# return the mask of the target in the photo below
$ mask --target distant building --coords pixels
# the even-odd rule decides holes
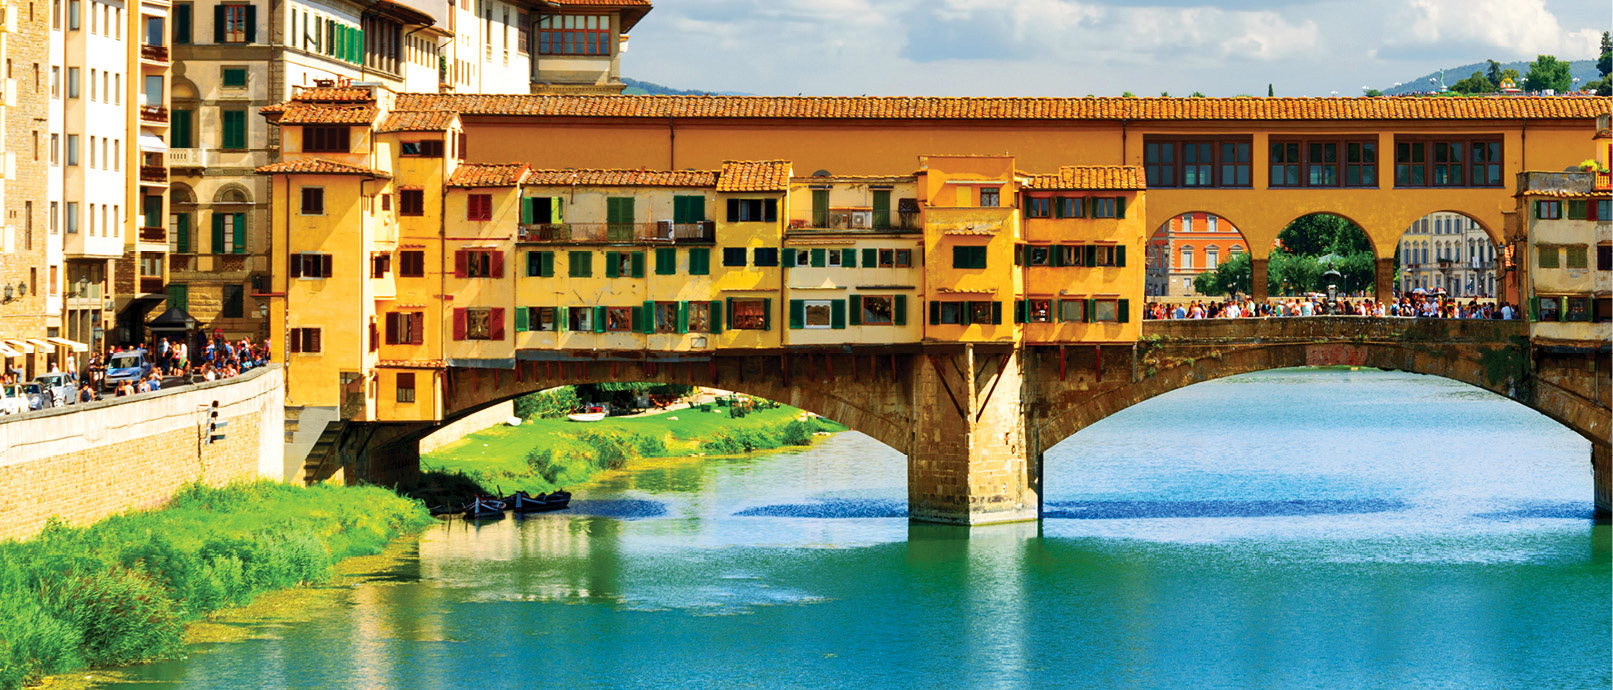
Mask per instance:
[[[1590,172],[1524,172],[1518,174],[1517,215],[1531,256],[1515,258],[1519,269],[1526,273],[1527,316],[1530,322],[1530,334],[1537,346],[1580,348],[1605,348],[1613,337],[1613,213],[1613,199],[1607,174]]]
[[[1194,287],[1193,281],[1200,274],[1214,270],[1223,262],[1247,250],[1246,242],[1240,232],[1230,223],[1212,214],[1192,213],[1173,218],[1155,232],[1149,242],[1145,295],[1181,298],[1204,298]]]
[[[1497,247],[1486,231],[1472,219],[1457,213],[1440,212],[1431,214],[1412,224],[1402,236],[1400,250],[1400,288],[1403,293],[1419,288],[1432,291],[1442,287],[1449,296],[1466,298],[1495,297],[1497,288],[1496,263]]]

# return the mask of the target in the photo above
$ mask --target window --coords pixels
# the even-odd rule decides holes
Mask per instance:
[[[844,303],[839,300],[791,300],[791,327],[797,329],[828,329],[834,327],[844,328]],[[839,312],[840,319],[834,319],[835,312]]]
[[[777,222],[778,199],[728,199],[727,204],[727,222]]]
[[[224,285],[222,292],[222,314],[224,318],[241,318],[245,317],[244,300],[244,288],[240,285]]]
[[[376,279],[385,278],[391,269],[391,254],[379,253],[371,256],[371,277]]]
[[[443,142],[439,140],[423,140],[414,142],[401,142],[400,147],[400,156],[407,157],[441,158],[443,154]]]
[[[851,299],[851,312],[853,316],[852,324],[871,325],[905,325],[905,296],[853,295]]]
[[[1562,320],[1568,322],[1585,322],[1590,320],[1590,298],[1581,296],[1570,296],[1562,299],[1562,306],[1563,310]]]
[[[316,354],[321,352],[321,328],[293,328],[289,330],[288,344],[291,353],[298,353]]]
[[[976,269],[982,269],[987,267],[987,246],[954,246],[953,251],[953,268]]]
[[[689,248],[689,273],[692,275],[709,275],[710,271],[710,252],[709,248]]]
[[[470,340],[504,340],[503,308],[454,308],[454,337],[455,341]]]
[[[969,302],[968,313],[970,323],[987,324],[1000,323],[1000,308],[998,302]]]
[[[709,333],[716,332],[711,321],[711,303],[704,301],[687,302],[687,332],[700,333]]]
[[[985,187],[980,189],[980,206],[985,207],[996,207],[1000,206],[1000,189],[995,187]]]
[[[518,332],[524,329],[530,331],[549,332],[556,331],[558,326],[557,317],[557,308],[551,307],[528,307],[526,310],[527,316],[524,323],[518,318],[516,326]]]
[[[1092,267],[1125,267],[1125,247],[1115,245],[1087,245],[1086,250],[1088,259],[1085,265]]]
[[[192,43],[192,27],[193,7],[192,3],[176,3],[173,8],[174,15],[172,43],[183,45]]]
[[[424,192],[420,189],[401,189],[399,195],[398,213],[403,216],[423,216]]]
[[[1024,248],[1025,260],[1026,265],[1033,266],[1048,266],[1052,265],[1051,257],[1052,253],[1052,248],[1048,246],[1028,246]]]
[[[931,302],[932,324],[963,324],[967,303],[963,302]]]
[[[300,187],[301,203],[301,215],[307,215],[317,216],[324,215],[324,191],[322,187]]]
[[[881,268],[894,268],[896,259],[896,250],[890,249],[879,249],[877,252],[877,265]],[[869,249],[864,252],[873,252],[877,250]],[[956,253],[954,257],[956,261]]]
[[[212,215],[212,254],[246,254],[246,213],[227,213],[216,210]]]
[[[1023,311],[1023,323],[1049,323],[1053,322],[1052,299],[1027,299],[1022,302],[1021,307]]]
[[[673,215],[673,224],[690,224],[706,221],[705,212],[706,201],[704,196],[696,195],[681,195],[674,196]]]
[[[1214,270],[1218,267],[1219,253],[1218,248],[1214,246],[1210,246],[1205,248],[1205,270],[1210,271]]]
[[[495,249],[468,249],[456,251],[455,256],[455,276],[459,278],[504,278],[503,263],[503,252]]]
[[[1189,270],[1193,268],[1193,250],[1191,246],[1182,246],[1178,268],[1180,270]]]
[[[674,248],[657,248],[655,251],[655,275],[675,275],[677,266],[677,250]]]
[[[770,325],[769,310],[770,299],[731,299],[729,303],[732,312],[731,327],[735,329],[746,330],[768,330]]]
[[[680,302],[655,302],[654,307],[654,319],[653,330],[657,333],[675,333],[680,332]]]
[[[590,251],[570,251],[568,258],[568,275],[571,277],[591,277],[592,273],[592,269],[591,265],[593,253]]]
[[[1250,187],[1251,153],[1251,141],[1244,139],[1208,139],[1174,140],[1165,138],[1145,137],[1144,165],[1147,185],[1153,187]]]
[[[611,54],[611,22],[609,16],[593,15],[545,15],[538,18],[537,27],[538,55],[572,55],[607,56]]]
[[[569,310],[569,330],[573,331],[590,332],[594,331],[593,320],[594,308],[590,307],[571,307]]]
[[[68,234],[76,234],[79,230],[79,202],[68,201],[65,205],[65,232]]]
[[[214,7],[214,43],[250,43],[255,41],[255,20],[256,8],[250,5],[218,5]]]
[[[247,132],[247,114],[245,110],[221,110],[220,114],[222,127],[220,148],[231,150],[240,150],[246,148]]]
[[[68,134],[66,138],[65,164],[69,166],[75,166],[79,164],[79,134]]]
[[[350,151],[350,144],[349,140],[350,128],[345,126],[303,126],[303,152],[332,152],[345,153]]]
[[[399,252],[399,260],[398,277],[424,277],[424,252],[420,250],[404,250]]]
[[[1538,256],[1536,265],[1540,268],[1559,268],[1559,248],[1555,246],[1537,246],[1537,252]]]
[[[318,279],[332,277],[332,254],[304,252],[291,255],[289,262],[291,277],[295,278]]]
[[[1048,197],[1031,197],[1026,199],[1026,216],[1030,218],[1049,218],[1052,214],[1052,199]]]
[[[1085,217],[1085,212],[1086,206],[1084,198],[1062,196],[1056,198],[1054,212],[1056,218],[1080,218]]]
[[[1397,140],[1395,146],[1395,185],[1401,186],[1489,187],[1501,185],[1501,169],[1502,143],[1497,140]]]
[[[467,199],[467,211],[466,220],[471,221],[492,221],[492,194],[468,194]]]
[[[1555,200],[1541,200],[1535,202],[1535,218],[1542,220],[1553,220],[1562,218],[1562,202]]]
[[[906,268],[912,266],[912,250],[904,249],[899,249],[894,251],[894,267],[899,268]]]
[[[527,270],[526,275],[530,277],[554,277],[554,251],[527,251]]]
[[[747,265],[747,252],[745,248],[723,248],[723,265],[727,267],[741,267]]]
[[[1559,321],[1559,299],[1555,297],[1537,297],[1537,306],[1538,321],[1545,321],[1554,322]]]
[[[644,252],[611,251],[605,253],[605,259],[606,277],[610,278],[625,277],[642,278],[644,274]]]
[[[1613,245],[1602,244],[1597,247],[1597,270],[1606,271],[1613,270]]]
[[[850,256],[854,257],[853,250],[846,250],[832,249],[826,251],[826,263],[827,267],[843,267],[843,256]]]
[[[81,0],[69,0],[68,7],[68,30],[79,30],[81,27]]]
[[[779,255],[780,250],[777,248],[756,248],[754,251],[754,258],[753,265],[760,267],[769,267],[778,266],[780,262]]]
[[[396,401],[400,403],[413,403],[416,399],[415,374],[411,372],[404,372],[396,374]]]
[[[605,312],[605,331],[610,332],[629,332],[634,331],[633,325],[635,308],[627,307],[606,307]]]
[[[385,316],[385,343],[390,344],[423,344],[425,314],[422,312],[387,312]]]
[[[1175,156],[1176,146],[1174,142],[1146,142],[1145,147],[1145,167],[1146,183],[1148,187],[1174,186],[1178,177],[1175,162]]]
[[[1094,299],[1092,303],[1092,322],[1123,322],[1121,304],[1126,300],[1103,299]]]
[[[1059,318],[1061,322],[1086,322],[1086,312],[1087,301],[1083,299],[1063,299],[1059,301]]]
[[[1587,256],[1587,247],[1583,245],[1571,245],[1564,248],[1564,267],[1570,269],[1584,269],[1588,267]]]

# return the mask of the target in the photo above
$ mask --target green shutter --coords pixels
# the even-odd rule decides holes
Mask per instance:
[[[783,267],[796,267],[796,251],[787,247],[780,250],[782,255],[781,259]]]
[[[520,204],[521,214],[520,220],[521,224],[530,224],[534,223],[535,213],[535,198],[529,197],[523,197]]]
[[[1090,298],[1085,300],[1086,303],[1083,315],[1083,322],[1090,323],[1094,321],[1095,305],[1096,300]]]
[[[857,268],[857,254],[855,249],[843,249],[845,250],[840,250],[842,254],[842,267],[847,268]]]
[[[1084,258],[1083,259],[1083,265],[1087,267],[1092,267],[1096,265],[1096,245],[1087,245],[1083,247]]]
[[[789,329],[800,329],[804,328],[804,311],[805,309],[803,300],[790,300],[789,305]]]
[[[690,262],[689,273],[692,275],[709,275],[710,271],[710,248],[691,248],[689,251]]]
[[[1531,297],[1528,306],[1528,313],[1527,317],[1530,322],[1539,322],[1539,312],[1540,310],[1538,297]]]
[[[228,149],[244,149],[246,145],[246,112],[242,110],[222,110],[221,115],[222,124],[221,143],[221,148]]]
[[[246,216],[243,212],[234,214],[233,241],[233,254],[246,254]]]
[[[873,190],[872,195],[872,221],[874,229],[887,229],[891,227],[890,190]]]
[[[1129,321],[1129,299],[1120,299],[1118,301],[1117,316],[1120,323],[1125,323]]]
[[[812,202],[812,214],[813,228],[829,228],[829,190],[819,189],[814,189],[811,194]]]
[[[907,299],[905,295],[898,294],[893,297],[893,324],[899,326],[905,326],[907,321]]]
[[[1116,248],[1115,259],[1116,257],[1116,266],[1121,267],[1126,267],[1126,245],[1121,245]]]
[[[813,248],[810,252],[810,261],[812,267],[826,267],[826,262],[827,250],[823,248]]]
[[[674,275],[676,272],[676,248],[656,248],[655,271],[657,275]]]
[[[688,332],[688,321],[689,301],[680,301],[678,304],[678,311],[676,329],[676,333],[683,334]]]
[[[514,309],[515,315],[514,314],[515,331],[519,333],[528,331],[528,309],[524,307],[518,307]]]
[[[174,219],[175,225],[176,244],[178,253],[192,253],[189,223],[190,218],[190,214],[186,213],[184,214],[177,214]]]
[[[570,277],[591,277],[591,265],[592,251],[570,251],[569,255],[568,272]]]
[[[1534,217],[1537,219],[1543,219],[1544,202],[1536,200],[1534,206],[1535,210]],[[1532,316],[1530,320],[1534,320]]]
[[[955,246],[953,249],[953,268],[961,269],[971,267],[972,260],[968,254],[967,247]]]
[[[1002,301],[993,301],[991,304],[991,323],[994,325],[1000,325],[1002,322]]]
[[[762,300],[764,303],[764,326],[763,330],[771,330],[771,298],[765,298]]]
[[[1026,255],[1026,247],[1022,244],[1016,244],[1014,247],[1014,266],[1024,266],[1026,262],[1025,253]]]
[[[632,252],[630,260],[632,277],[637,278],[643,278],[645,274],[645,253],[641,251]]]
[[[225,41],[225,8],[224,4],[214,5],[214,34],[213,43],[222,45]]]
[[[571,308],[565,307],[556,307],[555,319],[557,332],[563,332],[568,331],[569,325]]]
[[[176,308],[182,311],[188,311],[188,284],[171,284],[167,285],[168,300],[168,308]]]
[[[874,248],[864,248],[862,251],[862,266],[866,268],[874,268],[878,266],[877,253],[878,250]]]
[[[861,325],[862,295],[851,295],[849,298],[849,312],[848,319],[850,325]]]
[[[224,218],[226,214],[216,212],[211,215],[212,221],[212,243],[210,251],[214,254],[220,254],[224,253],[225,242],[224,237]]]
[[[1025,323],[1026,319],[1026,301],[1021,299],[1022,300],[1015,300],[1014,319],[1014,323],[1019,324]]]
[[[543,251],[541,254],[541,261],[539,269],[539,273],[540,277],[552,277],[555,275],[554,262],[555,255],[553,251]]]
[[[610,278],[615,278],[619,277],[618,259],[618,252],[605,252],[606,261],[605,272],[605,277]]]
[[[1116,197],[1115,199],[1116,219],[1125,219],[1126,201],[1125,197]]]
[[[606,332],[606,307],[602,306],[594,306],[595,313],[594,316],[593,331],[596,333],[602,333]]]
[[[720,334],[723,330],[723,302],[719,300],[710,300],[708,308],[708,315],[711,326],[711,334]]]
[[[642,316],[639,322],[639,332],[648,334],[655,332],[655,321],[656,315],[655,302],[646,300],[641,308]]]
[[[846,304],[845,300],[836,299],[831,301],[831,328],[836,329],[844,329],[846,326]]]
[[[937,301],[931,300],[929,303],[929,323],[932,325],[939,325],[940,323],[941,304]]]
[[[174,148],[192,148],[192,128],[194,111],[187,109],[177,109],[170,111],[170,139]]]

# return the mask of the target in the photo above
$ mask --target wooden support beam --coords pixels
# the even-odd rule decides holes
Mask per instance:
[[[1102,345],[1095,345],[1095,382],[1101,382],[1103,378],[1102,349]]]
[[[1059,372],[1059,377],[1061,382],[1066,380],[1066,347],[1063,343],[1058,346]]]
[[[719,383],[719,379],[717,363],[715,357],[708,360],[708,368],[710,384],[714,387]]]
[[[826,355],[826,373],[828,381],[833,381],[835,378],[833,363],[833,355]]]
[[[946,380],[945,371],[935,355],[928,355],[927,357],[935,370],[939,381],[961,419],[967,422],[969,418],[968,413],[964,410],[962,405],[958,402],[957,397]]]

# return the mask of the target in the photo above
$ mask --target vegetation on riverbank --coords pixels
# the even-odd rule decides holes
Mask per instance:
[[[460,495],[451,485],[509,492],[520,488],[536,494],[578,484],[639,458],[731,454],[809,444],[814,433],[846,431],[847,427],[825,419],[807,416],[797,408],[782,406],[752,411],[732,418],[725,407],[711,407],[711,411],[689,408],[648,416],[607,418],[598,422],[578,423],[563,419],[530,419],[516,427],[500,426],[481,431],[422,456],[424,491],[412,494],[432,505],[447,505]]]
[[[0,690],[9,690],[38,677],[89,666],[122,664],[170,656],[180,651],[184,624],[217,609],[244,604],[261,592],[328,580],[335,562],[350,556],[378,553],[396,536],[431,523],[422,505],[377,487],[298,486],[262,481],[232,484],[218,489],[194,484],[179,491],[164,509],[119,515],[85,528],[52,522],[37,538],[18,542],[0,542]]]

